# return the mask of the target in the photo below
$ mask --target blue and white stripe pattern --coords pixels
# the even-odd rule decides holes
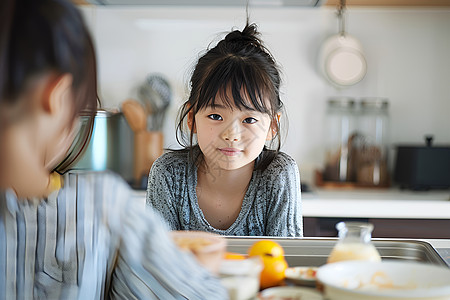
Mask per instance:
[[[131,191],[126,183],[117,175],[107,172],[99,173],[72,173],[65,175],[65,185],[63,189],[50,195],[47,199],[18,200],[12,191],[0,191],[0,299],[178,299],[226,299],[228,295],[224,287],[220,285],[219,280],[199,265],[191,255],[178,250],[167,234],[167,228],[159,216],[136,201],[131,200]]]

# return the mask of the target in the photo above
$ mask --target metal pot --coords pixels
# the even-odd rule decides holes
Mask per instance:
[[[98,110],[95,117],[92,136],[88,146],[80,160],[70,169],[75,170],[92,170],[97,171],[110,170],[115,172],[122,176],[129,183],[133,183],[134,135],[124,116],[121,112],[111,112],[103,110]],[[83,134],[89,120],[89,117],[81,117],[81,127],[80,134]]]

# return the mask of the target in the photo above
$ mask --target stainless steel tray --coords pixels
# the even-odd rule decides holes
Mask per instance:
[[[286,259],[290,267],[297,266],[320,266],[326,263],[326,261],[338,238],[283,238],[269,237],[265,238],[259,237],[227,237],[227,251],[245,254],[250,246],[257,240],[270,239],[276,241],[284,248]],[[445,261],[429,243],[423,241],[411,240],[373,239],[372,241],[379,252],[383,260],[405,260],[423,262],[438,265],[447,266]]]

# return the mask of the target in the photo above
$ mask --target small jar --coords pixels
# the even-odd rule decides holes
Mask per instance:
[[[358,133],[357,146],[355,154],[356,162],[356,180],[359,184],[373,186],[389,186],[388,167],[387,161],[388,157],[388,124],[389,120],[388,111],[388,103],[387,99],[381,98],[362,98],[360,104],[360,113],[358,119]]]
[[[323,180],[327,181],[342,182],[354,181],[355,174],[354,169],[353,154],[352,156],[355,133],[355,102],[354,98],[346,97],[329,98],[326,116],[326,129],[325,138],[326,148],[325,167],[323,173]]]
[[[232,260],[224,259],[221,263],[219,272],[221,284],[228,290],[229,298],[231,300],[241,300],[256,299],[258,293],[260,288],[260,275],[263,268],[263,263],[260,257],[256,256],[240,260]]]
[[[339,238],[328,258],[327,263],[332,263],[340,261],[352,260],[381,261],[380,255],[371,240],[371,236],[373,228],[373,225],[369,223],[357,222],[339,222],[336,226]]]

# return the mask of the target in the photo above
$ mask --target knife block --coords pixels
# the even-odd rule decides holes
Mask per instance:
[[[164,143],[163,133],[159,131],[139,131],[135,132],[134,141],[134,181],[137,185],[141,183],[142,177],[148,176],[151,167],[153,163],[157,158],[163,154],[163,141]]]

